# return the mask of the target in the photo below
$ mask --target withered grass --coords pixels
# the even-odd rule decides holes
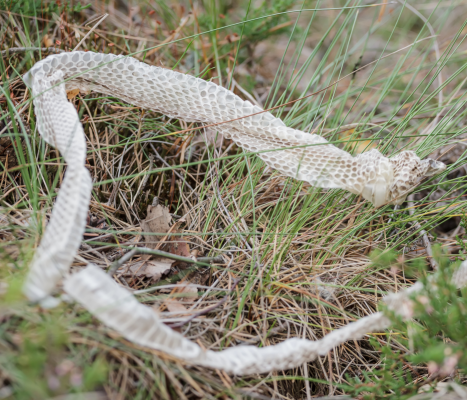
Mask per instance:
[[[199,287],[197,298],[179,298],[172,289],[178,269],[162,281],[115,276],[119,283],[141,291],[139,301],[154,308],[165,322],[179,322],[229,296],[221,306],[177,329],[204,348],[218,351],[241,345],[270,346],[293,337],[315,340],[377,310],[381,296],[411,285],[417,278],[405,272],[404,261],[427,256],[420,233],[423,228],[455,258],[464,229],[460,224],[465,210],[465,44],[467,6],[424,1],[417,3],[429,22],[398,4],[364,8],[365,3],[284,2],[283,6],[255,9],[245,18],[248,3],[226,4],[179,2],[128,3],[98,1],[78,13],[61,8],[54,12],[39,8],[28,12],[0,12],[1,50],[16,47],[52,47],[71,51],[105,12],[108,16],[82,45],[81,49],[134,55],[148,63],[196,75],[233,88],[235,93],[264,107],[274,107],[318,90],[383,55],[414,43],[409,49],[363,69],[322,93],[275,111],[288,125],[322,135],[339,146],[355,153],[376,147],[390,156],[404,149],[416,150],[421,157],[431,155],[449,164],[443,176],[424,182],[415,192],[413,210],[405,203],[398,209],[388,205],[376,210],[361,198],[339,190],[318,189],[278,174],[253,155],[246,154],[229,140],[217,136],[215,129],[200,129],[180,134],[172,133],[197,127],[94,93],[73,98],[87,136],[87,162],[94,184],[86,234],[72,270],[78,270],[90,262],[106,269],[131,246],[144,244],[140,224],[154,198],[169,208],[175,222],[183,218],[179,231],[167,239],[184,239],[196,256],[222,256],[225,262],[180,278],[195,280]],[[293,370],[241,377],[188,365],[163,353],[137,347],[98,322],[77,305],[64,303],[54,310],[42,310],[18,296],[8,297],[0,307],[3,327],[0,334],[0,386],[16,390],[28,377],[12,359],[20,354],[24,340],[33,340],[46,325],[57,324],[66,332],[66,350],[46,365],[51,365],[70,358],[81,372],[99,356],[109,365],[106,379],[98,386],[109,398],[128,399],[255,398],[298,399],[341,394],[349,376],[360,376],[385,362],[368,340],[370,336],[398,351],[409,351],[399,340],[405,333],[370,334],[363,340],[348,342],[318,360]],[[0,174],[2,279],[18,289],[47,221],[67,167],[58,153],[40,140],[35,124],[32,103],[20,76],[44,55],[37,52],[27,51],[1,58]],[[372,262],[369,256],[376,250],[397,250],[401,267],[389,269]],[[164,305],[167,298],[175,298],[191,311],[175,317]],[[286,14],[280,24],[271,23],[273,12],[303,9],[334,8],[322,11],[305,11]],[[418,381],[427,377],[425,366],[409,366]],[[433,24],[438,36],[416,42],[429,36]],[[223,30],[227,22],[240,24]],[[243,25],[241,21],[266,16]]]

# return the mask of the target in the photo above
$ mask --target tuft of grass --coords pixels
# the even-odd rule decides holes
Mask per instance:
[[[382,295],[411,285],[420,274],[405,268],[407,259],[428,263],[421,235],[422,229],[454,260],[466,247],[461,219],[465,216],[466,60],[466,5],[459,2],[428,1],[389,3],[376,6],[360,0],[249,2],[210,1],[70,2],[43,2],[24,0],[20,2],[0,1],[1,50],[16,47],[56,47],[70,52],[104,12],[110,14],[82,45],[82,50],[130,54],[149,64],[173,68],[231,88],[236,94],[265,108],[284,105],[272,111],[289,126],[320,135],[354,154],[376,147],[389,157],[403,150],[415,150],[420,157],[433,156],[449,165],[443,175],[426,180],[415,190],[413,203],[375,209],[361,199],[344,191],[316,189],[267,169],[260,159],[234,146],[215,132],[133,107],[114,97],[93,93],[73,99],[89,142],[86,165],[92,174],[94,185],[87,230],[72,269],[77,270],[89,262],[105,268],[137,241],[142,242],[140,223],[156,196],[176,218],[185,217],[181,230],[171,238],[183,238],[198,255],[223,255],[227,263],[201,274],[197,310],[217,303],[237,278],[243,278],[222,307],[180,328],[185,336],[212,350],[247,344],[270,346],[291,337],[317,338],[375,311]],[[346,343],[320,359],[296,369],[255,376],[238,377],[183,364],[162,353],[144,349],[125,341],[74,304],[64,303],[50,311],[26,303],[20,293],[21,283],[47,222],[66,169],[61,156],[39,138],[31,98],[20,76],[46,55],[27,51],[0,59],[0,279],[0,350],[0,398],[48,398],[65,394],[103,392],[110,398],[300,398],[351,393],[350,384],[365,377],[400,376],[406,366],[430,361],[426,358],[402,359],[399,354],[422,354],[405,341],[407,327],[399,325],[386,335],[374,334],[363,340]],[[143,278],[117,278],[135,290],[151,289],[137,298],[158,310],[166,321],[173,317],[162,304],[174,295]],[[415,387],[429,378],[428,369],[417,366],[417,375],[404,375],[404,386]],[[375,250],[399,257],[395,269],[382,259],[373,263],[369,256]],[[388,384],[376,393],[382,397],[404,388]],[[419,342],[434,348],[432,329]],[[190,132],[176,133],[189,128],[199,128]]]

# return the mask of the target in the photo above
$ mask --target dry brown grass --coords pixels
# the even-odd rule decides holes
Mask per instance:
[[[216,140],[212,131],[172,134],[193,127],[98,94],[78,95],[73,101],[80,113],[88,141],[87,165],[95,183],[87,231],[73,266],[75,270],[90,262],[106,269],[132,245],[145,243],[139,227],[155,197],[170,210],[175,220],[184,219],[177,233],[166,240],[182,237],[196,255],[223,256],[224,263],[184,275],[187,265],[178,265],[161,283],[166,289],[159,289],[151,279],[116,275],[117,281],[135,290],[154,289],[138,297],[156,309],[167,323],[185,321],[191,313],[175,314],[167,309],[167,299],[176,298],[178,303],[198,311],[216,304],[226,293],[230,296],[216,310],[200,316],[177,330],[204,347],[215,350],[246,344],[269,346],[294,336],[317,340],[333,330],[374,312],[382,295],[413,284],[415,277],[406,275],[402,258],[398,269],[388,270],[370,262],[372,250],[394,248],[409,258],[427,255],[412,221],[416,217],[423,228],[439,236],[437,240],[455,254],[459,249],[454,235],[464,232],[459,223],[464,207],[464,171],[459,169],[459,140],[465,127],[463,105],[444,130],[458,129],[453,135],[435,139],[418,137],[438,113],[448,114],[464,94],[460,75],[445,88],[445,100],[454,87],[459,92],[439,108],[435,85],[415,89],[436,59],[429,45],[422,45],[405,58],[389,58],[371,74],[371,67],[342,82],[334,94],[331,90],[281,111],[288,124],[309,129],[362,150],[358,143],[370,143],[391,153],[408,145],[426,155],[449,145],[443,159],[453,165],[441,189],[427,184],[416,195],[415,217],[404,206],[396,212],[389,208],[375,210],[361,199],[339,191],[316,190],[270,171],[256,157],[247,157],[228,140]],[[380,366],[382,359],[367,339],[346,343],[323,357],[298,369],[242,378],[187,365],[160,352],[139,348],[105,328],[76,305],[64,305],[49,312],[16,300],[3,306],[2,319],[7,322],[0,349],[13,356],[22,352],[20,344],[34,333],[24,326],[40,326],[60,320],[67,333],[66,351],[50,364],[70,358],[84,374],[86,364],[103,355],[110,368],[102,387],[108,398],[278,398],[295,399],[344,393],[340,385],[348,382],[346,375],[357,376]],[[155,45],[166,44],[135,56],[153,65],[173,66],[182,56],[191,39],[180,40],[202,30],[210,17],[218,26],[225,25],[222,8],[230,10],[226,20],[241,21],[243,8],[221,4],[218,10],[189,3],[131,5],[125,1],[93,2],[91,7],[78,13],[62,12],[57,20],[53,13],[37,11],[37,17],[0,12],[2,49],[40,43],[70,51],[91,28],[101,13],[109,14],[82,47],[89,50],[129,54]],[[23,275],[49,213],[66,169],[57,152],[41,142],[34,127],[34,116],[28,93],[19,76],[41,58],[37,53],[26,52],[3,57],[2,82],[10,98],[0,95],[3,118],[0,122],[0,160],[3,165],[0,183],[2,207],[0,237],[5,279]],[[239,53],[235,92],[244,97],[246,92],[264,107],[279,104],[335,82],[337,73],[319,66],[321,62],[330,65],[345,48],[345,36],[339,36],[339,24],[325,32],[340,10],[322,11],[302,49],[298,32],[286,48],[295,16],[278,27],[264,25],[262,36],[246,30]],[[183,72],[207,71],[203,78],[227,85],[240,37],[233,28],[198,37],[192,45],[197,54],[188,51],[176,68]],[[382,31],[372,35],[359,65],[378,59],[400,7],[387,5]],[[444,27],[437,41],[443,53],[462,24],[459,17],[441,15]],[[409,10],[400,17],[413,28],[407,29],[406,37],[390,39],[390,52],[414,42],[420,29]],[[291,90],[292,69],[277,75],[282,55],[293,62],[295,49],[300,53],[296,67],[309,64],[295,89]],[[374,9],[362,9],[358,21],[355,43],[374,26]],[[171,285],[179,279],[199,284],[197,297],[180,299]],[[14,388],[25,382],[0,362],[0,388]],[[373,335],[379,342],[407,352],[396,331],[392,336]],[[464,57],[460,47],[445,68],[444,79],[453,75]],[[11,122],[7,105],[9,101],[20,111],[21,122]],[[403,91],[416,91],[411,101],[397,113]],[[361,53],[351,53],[342,67],[351,72]],[[420,381],[428,375],[425,366],[409,366]],[[401,82],[390,82],[397,63],[403,63]],[[434,92],[433,99],[415,112],[416,99],[428,99]],[[304,31],[312,13],[308,12],[297,24]],[[324,74],[308,89],[315,68]],[[358,127],[348,125],[370,114],[371,118]],[[325,33],[325,46],[309,59]],[[435,228],[448,220],[454,228]],[[337,123],[338,117],[348,114],[345,124]],[[269,97],[273,87],[278,93],[274,101]],[[25,176],[36,177],[34,184],[27,183]],[[26,136],[16,135],[24,124]],[[49,388],[48,395],[64,394]],[[187,22],[188,11],[193,11],[192,21]],[[38,199],[30,195],[33,187]]]

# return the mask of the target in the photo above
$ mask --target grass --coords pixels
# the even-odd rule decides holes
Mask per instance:
[[[142,241],[140,223],[156,196],[175,217],[187,220],[176,235],[188,242],[191,250],[206,255],[223,255],[227,265],[214,266],[205,274],[191,274],[204,286],[215,285],[218,290],[199,289],[200,309],[218,302],[238,277],[242,279],[224,306],[180,329],[184,335],[213,350],[249,343],[262,347],[279,343],[290,337],[317,339],[349,322],[373,313],[381,296],[412,284],[417,276],[404,268],[406,260],[427,260],[420,233],[423,228],[455,260],[464,243],[461,221],[465,213],[466,61],[467,7],[460,2],[427,1],[372,4],[358,0],[253,2],[201,1],[88,2],[84,8],[76,3],[23,0],[16,2],[0,1],[0,48],[53,46],[71,51],[104,11],[109,15],[81,47],[93,51],[130,54],[152,65],[161,65],[233,88],[236,93],[274,111],[289,126],[322,135],[331,142],[355,154],[375,147],[389,156],[408,149],[443,161],[449,166],[442,175],[425,181],[415,190],[413,206],[372,208],[367,202],[344,191],[317,189],[269,170],[259,158],[233,146],[229,140],[216,140],[215,129],[203,129],[94,93],[74,99],[88,139],[87,165],[94,181],[88,228],[73,271],[90,262],[105,268],[136,240]],[[64,303],[50,311],[27,303],[21,294],[21,284],[46,223],[66,168],[59,154],[41,140],[36,129],[32,101],[20,77],[44,55],[26,52],[1,58],[0,129],[1,270],[0,398],[51,398],[73,393],[105,394],[110,398],[295,398],[345,393],[351,377],[360,377],[383,366],[387,358],[369,338],[394,351],[410,352],[405,332],[399,329],[342,345],[327,356],[296,369],[255,376],[240,377],[187,365],[160,352],[144,349],[126,341],[74,304]],[[173,318],[163,304],[176,294],[155,289],[139,297],[140,301],[159,310],[164,320]],[[399,256],[396,271],[369,258],[376,249],[395,252]],[[134,276],[124,281],[135,290],[148,289],[156,284]],[[413,364],[420,383],[429,377],[425,364]],[[190,10],[192,14],[185,26],[182,22]]]

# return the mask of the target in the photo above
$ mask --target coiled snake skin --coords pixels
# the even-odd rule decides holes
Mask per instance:
[[[270,166],[284,174],[322,188],[340,188],[362,196],[377,206],[385,204],[400,204],[423,177],[437,174],[445,169],[444,164],[430,159],[420,160],[413,151],[404,151],[392,158],[386,158],[375,149],[355,157],[329,143],[322,137],[286,127],[283,121],[255,106],[216,84],[166,69],[150,66],[130,57],[79,51],[52,55],[37,63],[23,78],[32,89],[38,129],[44,140],[61,152],[68,166],[49,223],[34,258],[23,290],[31,301],[45,301],[63,278],[65,291],[105,323],[139,344],[162,350],[190,362],[239,374],[248,374],[295,367],[326,353],[334,347],[347,340],[360,338],[371,331],[382,330],[389,326],[389,320],[381,313],[376,313],[333,332],[316,342],[303,339],[289,339],[278,345],[264,348],[245,346],[230,348],[221,352],[205,351],[162,323],[151,309],[143,305],[96,266],[91,265],[79,272],[70,276],[68,272],[80,244],[85,227],[92,185],[91,177],[85,166],[86,149],[85,136],[75,108],[68,102],[66,92],[75,89],[85,92],[95,91],[120,98],[131,104],[189,122],[215,124],[218,131],[248,151],[255,152]],[[406,292],[391,297],[391,306],[397,312],[407,300]],[[464,278],[466,264],[458,273]]]

